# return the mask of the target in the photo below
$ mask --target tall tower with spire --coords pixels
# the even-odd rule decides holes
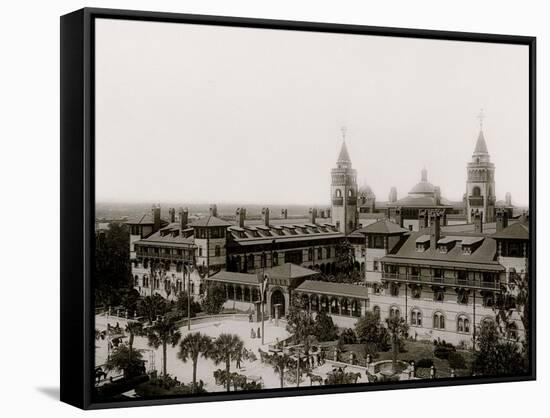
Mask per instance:
[[[471,161],[467,166],[466,210],[466,214],[468,223],[473,223],[473,214],[476,210],[482,213],[484,222],[494,222],[495,218],[495,180],[494,176],[495,168],[494,164],[490,161],[490,157],[484,135],[483,128],[483,112],[479,114],[480,124],[480,129],[478,137]]]
[[[331,211],[332,221],[342,233],[348,234],[357,228],[358,224],[357,195],[357,175],[356,170],[352,168],[352,164],[350,159],[345,140],[346,131],[343,127],[342,132],[343,140],[340,152],[336,163],[336,167],[332,169],[331,198]]]

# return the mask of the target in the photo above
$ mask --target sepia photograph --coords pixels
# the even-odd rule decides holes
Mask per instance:
[[[99,18],[94,22],[94,243],[91,280],[94,333],[93,395],[96,402],[207,396],[212,393],[258,393],[282,390],[306,391],[345,387],[453,382],[483,378],[532,376],[530,189],[530,46],[503,42],[483,42],[176,22]]]

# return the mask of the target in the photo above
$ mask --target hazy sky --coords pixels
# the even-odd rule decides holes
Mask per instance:
[[[478,112],[485,109],[484,131],[492,161],[496,164],[496,193],[499,200],[509,190],[516,204],[528,203],[528,48],[523,46],[316,33],[100,19],[96,24],[96,194],[97,200],[195,202],[287,203],[328,205],[330,194],[330,173],[342,143],[341,126],[347,126],[347,145],[360,184],[366,181],[380,200],[386,200],[391,186],[396,186],[401,198],[419,181],[421,167],[426,166],[430,182],[440,186],[444,197],[460,201],[465,190],[466,164],[470,161],[479,130]]]

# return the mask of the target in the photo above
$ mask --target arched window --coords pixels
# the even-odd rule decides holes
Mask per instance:
[[[395,283],[392,283],[390,287],[390,294],[395,297],[399,296],[399,284]]]
[[[439,287],[439,288],[434,289],[434,301],[443,302],[445,293],[444,289]]]
[[[253,254],[249,254],[247,258],[247,268],[250,269],[254,269],[255,267],[254,259],[254,255]]]
[[[335,197],[339,198],[342,197],[342,193],[340,189],[336,189],[335,192]]]
[[[412,287],[411,292],[412,298],[416,299],[420,299],[422,292],[422,287],[417,285]]]
[[[348,190],[348,195],[349,197],[353,197],[353,190],[351,189]]]
[[[215,256],[218,257],[220,256],[221,250],[220,246],[218,245],[216,245],[215,248]]]
[[[457,319],[457,332],[462,333],[470,333],[470,322],[468,318],[464,315],[459,315]]]
[[[134,286],[139,286],[139,277],[136,275],[135,274],[134,281]]]
[[[479,187],[477,186],[475,186],[472,190],[472,195],[476,197],[479,197],[481,195],[481,191]]]
[[[262,253],[261,256],[261,267],[264,268],[266,267],[267,261],[267,257],[265,253]]]
[[[469,298],[469,294],[468,290],[464,289],[460,289],[458,292],[457,297],[457,303],[462,304],[468,304]]]
[[[411,312],[411,326],[420,327],[422,326],[422,314],[420,310],[416,309],[412,309]]]
[[[436,329],[445,329],[445,319],[444,315],[440,312],[436,312],[433,316],[433,328]]]
[[[376,315],[379,319],[380,317],[380,307],[375,305],[373,308],[373,312],[375,316]]]
[[[274,266],[278,265],[278,253],[276,252],[274,252],[272,258],[273,256],[272,263]]]
[[[398,307],[392,306],[390,309],[390,318],[399,318],[400,316],[400,311]]]
[[[144,259],[143,262],[143,268],[146,268],[144,269],[148,268],[148,263],[149,265],[148,259]]]

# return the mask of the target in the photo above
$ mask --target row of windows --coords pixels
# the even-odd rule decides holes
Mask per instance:
[[[455,278],[459,281],[467,281],[468,279],[479,280],[488,283],[493,283],[497,276],[495,273],[481,272],[469,272],[465,270],[453,270],[449,271],[439,268],[432,268],[429,272],[429,276],[436,278]],[[426,270],[423,271],[418,267],[413,266],[400,270],[397,265],[389,264],[384,264],[384,272],[390,274],[401,274],[415,277],[423,275],[424,276],[428,276],[425,272]]]
[[[458,304],[468,305],[470,299],[470,292],[465,289],[459,289],[456,294],[456,300]],[[483,292],[481,300],[484,307],[493,307],[495,302],[494,294],[490,292]],[[445,301],[445,290],[440,287],[433,290],[433,300],[439,302]],[[415,286],[410,289],[410,295],[412,299],[420,299],[422,294],[422,288],[419,286]],[[390,296],[399,297],[401,292],[400,285],[396,283],[392,283],[390,286]],[[380,287],[376,286],[375,290],[376,295],[380,293]]]

